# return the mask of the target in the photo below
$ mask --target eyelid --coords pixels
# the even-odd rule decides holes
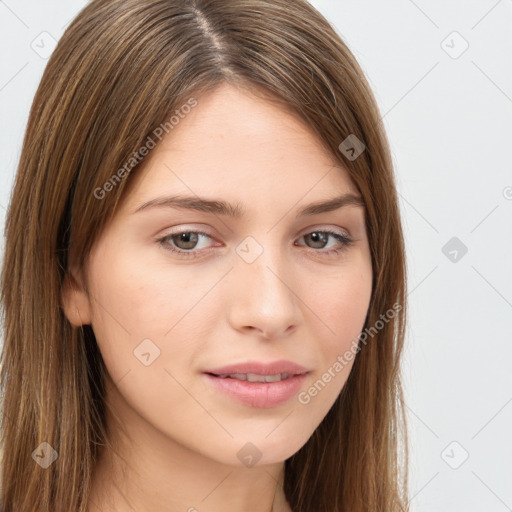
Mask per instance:
[[[190,226],[185,224],[185,225],[180,224],[180,225],[172,227],[167,230],[164,230],[154,237],[157,239],[166,238],[176,234],[185,233],[191,232],[207,236],[215,240],[216,236],[208,231],[208,230],[200,227],[196,227]]]
[[[321,231],[336,232],[337,234],[352,238],[350,233],[348,229],[344,228],[340,228],[339,226],[325,225],[313,225],[301,231],[301,234],[298,236],[303,236],[306,234],[317,231]]]
[[[192,232],[210,237],[210,238],[215,239],[215,235],[202,228],[200,228],[185,224],[179,224],[181,225],[175,226],[163,234],[159,234],[156,238],[161,238],[185,232]],[[347,238],[354,239],[348,229],[330,225],[313,225],[302,230],[298,236],[301,237],[315,231],[320,231],[335,232],[338,234]]]

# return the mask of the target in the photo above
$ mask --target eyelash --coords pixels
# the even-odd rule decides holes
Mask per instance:
[[[199,235],[203,235],[209,238],[213,238],[209,234],[199,231],[188,230],[184,231],[180,231],[166,235],[166,236],[158,239],[157,242],[166,250],[176,254],[181,257],[186,258],[194,258],[199,257],[197,253],[202,250],[193,250],[187,251],[175,248],[168,241],[171,237],[185,233],[191,233]],[[352,244],[354,240],[344,235],[334,231],[328,230],[313,230],[301,236],[301,238],[309,234],[316,233],[320,233],[329,235],[335,238],[341,243],[341,247],[336,248],[324,251],[323,250],[309,249],[312,251],[322,254],[327,257],[338,255],[345,250]],[[212,249],[207,250],[209,253]]]

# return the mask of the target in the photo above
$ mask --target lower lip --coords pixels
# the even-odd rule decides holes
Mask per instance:
[[[307,374],[296,375],[292,377],[276,382],[252,382],[229,378],[222,378],[214,376],[210,374],[204,374],[208,380],[221,391],[248,406],[258,408],[271,408],[283,403],[291,398],[298,393],[305,379]]]

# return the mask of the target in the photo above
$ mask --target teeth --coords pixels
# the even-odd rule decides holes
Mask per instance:
[[[252,374],[238,374],[220,375],[218,376],[223,378],[227,377],[252,382],[277,382],[290,377],[290,375],[285,373],[281,374],[271,375],[262,375]]]

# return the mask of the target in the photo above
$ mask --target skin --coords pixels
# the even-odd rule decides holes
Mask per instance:
[[[132,510],[139,512],[219,512],[228,509],[239,512],[291,510],[283,494],[284,461],[298,451],[307,441],[336,400],[353,366],[353,359],[305,406],[296,397],[267,410],[244,405],[212,388],[201,371],[233,362],[291,360],[311,370],[300,391],[307,390],[344,353],[362,330],[371,298],[372,270],[363,206],[345,206],[337,210],[297,219],[294,214],[300,207],[347,192],[358,193],[348,174],[304,123],[282,107],[227,84],[197,98],[199,104],[153,149],[132,177],[116,215],[97,239],[88,260],[87,279],[75,267],[71,270],[78,287],[65,284],[62,306],[73,325],[91,324],[108,371],[107,386],[108,419],[116,452],[105,450],[94,473],[89,512]],[[150,208],[133,213],[143,202],[169,194],[189,194],[237,203],[248,211],[241,219],[168,207]],[[194,230],[208,232],[194,243],[167,238],[167,246],[198,253],[197,258],[180,257],[161,246],[157,238]],[[151,339],[161,354],[147,367],[133,353],[143,339]],[[235,250],[250,235],[264,249],[260,256],[249,264]],[[255,445],[262,457],[254,467],[245,467],[236,454],[248,441]],[[322,243],[306,234],[327,229],[349,236],[354,242],[345,248],[331,235]],[[342,249],[339,254],[324,254],[333,247]],[[114,423],[115,414],[123,428]]]

